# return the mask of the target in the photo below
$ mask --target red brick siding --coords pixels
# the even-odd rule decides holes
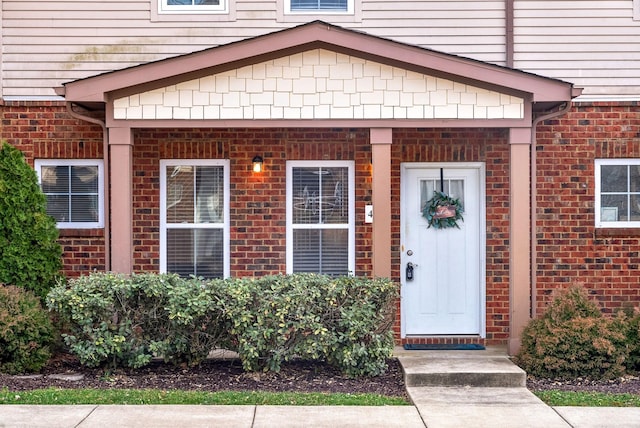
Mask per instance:
[[[285,271],[285,181],[287,160],[340,159],[356,161],[356,199],[357,275],[371,275],[371,226],[362,222],[364,205],[371,202],[371,156],[368,129],[200,129],[136,130],[134,150],[134,267],[136,271],[157,271],[159,266],[159,160],[167,159],[225,158],[231,161],[231,255],[233,276],[252,276]],[[635,103],[613,104],[577,104],[567,116],[540,124],[537,135],[538,184],[536,234],[537,310],[543,310],[553,290],[575,283],[584,283],[609,311],[622,306],[639,304],[638,267],[640,263],[639,230],[596,230],[594,226],[594,158],[640,157],[640,111]],[[508,335],[509,217],[508,148],[506,131],[491,129],[395,129],[392,150],[392,229],[393,279],[400,279],[400,162],[482,161],[486,163],[487,217],[487,343],[503,343]],[[100,127],[69,117],[61,103],[6,102],[0,107],[2,124],[0,136],[23,151],[32,165],[34,158],[102,158],[102,133]],[[103,269],[105,264],[103,230],[62,231],[61,240],[64,250],[65,274],[72,275]],[[258,176],[250,172],[251,159],[257,154],[264,156],[266,171]]]
[[[635,103],[582,103],[574,106],[569,114],[558,119],[546,121],[538,127],[537,152],[538,164],[537,181],[538,185],[536,234],[537,310],[542,311],[548,303],[553,290],[581,283],[596,297],[608,313],[625,306],[638,306],[640,302],[640,261],[638,231],[633,229],[596,229],[594,209],[595,193],[594,160],[600,158],[640,158],[640,107]]]
[[[0,132],[0,140],[6,141],[19,149],[24,153],[29,164],[33,166],[35,159],[101,159],[103,151],[102,128],[98,126],[72,118],[66,111],[64,103],[56,102],[41,102],[37,103],[21,102],[6,102],[0,108],[1,125]],[[105,270],[104,235],[103,230],[60,230],[60,240],[63,250],[64,275],[75,276],[95,270]]]

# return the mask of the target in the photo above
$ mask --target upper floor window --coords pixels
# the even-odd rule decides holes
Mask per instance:
[[[316,12],[325,13],[353,13],[353,0],[285,0],[285,6],[287,13],[312,13]]]
[[[640,159],[600,159],[595,162],[596,195],[595,208],[596,227],[640,227]]]
[[[35,168],[40,180],[41,188],[46,197],[47,203],[47,213],[56,219],[59,228],[96,228],[103,227],[103,165],[102,160],[35,160]]]
[[[223,13],[227,12],[227,0],[159,0],[158,3],[159,9],[159,13]]]

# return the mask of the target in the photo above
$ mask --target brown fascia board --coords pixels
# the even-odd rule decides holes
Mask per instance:
[[[64,85],[64,96],[70,102],[105,102],[112,97],[108,94],[115,92],[120,96],[166,86],[175,83],[316,48],[322,48],[411,70],[420,73],[442,77],[483,88],[528,98],[525,94],[530,94],[532,102],[560,102],[572,100],[573,88],[571,83],[544,77],[516,70],[406,44],[339,27],[319,21],[311,23],[181,56],[144,64],[75,81]]]

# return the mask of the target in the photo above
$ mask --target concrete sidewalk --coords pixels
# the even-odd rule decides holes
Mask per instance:
[[[0,428],[83,428],[122,427],[141,428],[156,427],[160,428],[239,427],[317,427],[321,428],[346,427],[394,427],[411,428],[466,427],[519,428],[523,427],[604,428],[640,428],[640,408],[603,408],[563,407],[553,408],[531,402],[519,393],[514,398],[502,391],[478,391],[454,388],[432,389],[433,396],[417,406],[364,407],[352,406],[227,406],[119,405],[41,406],[23,405],[0,405]]]
[[[126,427],[182,428],[219,427],[257,428],[262,427],[327,427],[375,427],[424,428],[425,426],[416,408],[412,406],[367,407],[353,406],[202,406],[146,405],[107,405],[51,406],[11,405],[0,405],[0,427],[5,428],[79,428]]]

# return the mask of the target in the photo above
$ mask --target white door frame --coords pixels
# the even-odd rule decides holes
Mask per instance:
[[[478,170],[479,176],[479,188],[480,192],[479,199],[479,250],[479,295],[480,337],[486,337],[486,169],[485,162],[404,162],[401,165],[400,219],[401,229],[400,264],[401,302],[401,338],[407,337],[405,329],[406,326],[404,304],[404,293],[406,282],[403,268],[409,260],[407,258],[405,245],[406,239],[406,216],[405,209],[407,196],[404,191],[407,174],[407,170],[418,169],[436,169],[443,168],[474,169]],[[413,335],[409,337],[417,337]]]

